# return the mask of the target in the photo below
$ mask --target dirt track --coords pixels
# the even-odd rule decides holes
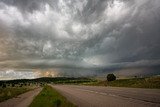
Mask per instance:
[[[35,89],[31,91],[25,93],[13,98],[0,103],[0,107],[28,107],[32,101],[35,96],[39,94],[38,93],[43,89],[41,88],[37,88],[39,89]]]

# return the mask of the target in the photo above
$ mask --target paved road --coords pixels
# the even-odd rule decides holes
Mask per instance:
[[[160,107],[160,90],[158,89],[147,89],[129,88],[111,87],[105,87],[89,86],[85,86],[67,85],[53,85],[53,88],[57,89],[63,95],[70,101],[77,105],[79,107]]]
[[[35,96],[39,94],[38,93],[43,89],[41,88],[37,88],[37,89],[27,92],[16,97],[5,101],[0,103],[0,107],[28,107],[32,101]]]

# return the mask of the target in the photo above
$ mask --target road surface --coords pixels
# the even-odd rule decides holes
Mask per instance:
[[[113,87],[87,86],[66,85],[65,85],[52,85],[52,87],[56,89],[58,91],[70,101],[79,107],[160,107],[160,90],[158,89],[149,89],[131,88],[127,88]]]
[[[35,89],[31,91],[25,93],[13,98],[0,103],[0,107],[28,107],[32,101],[35,96],[39,94],[38,93],[42,90],[42,88],[39,88]]]

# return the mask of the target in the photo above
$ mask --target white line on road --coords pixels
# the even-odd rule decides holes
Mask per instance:
[[[121,95],[117,95],[109,93],[99,92],[91,90],[83,89],[76,89],[79,90],[84,91],[92,93],[94,93],[107,96],[116,97],[127,98],[128,99],[137,100],[141,101],[155,104],[156,103],[156,104],[160,104],[160,103],[151,101],[140,99],[129,97]]]

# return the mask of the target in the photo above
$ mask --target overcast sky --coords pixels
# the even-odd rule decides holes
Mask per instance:
[[[131,74],[135,75],[142,72],[149,74],[156,73],[160,74],[160,8],[160,4],[159,0],[0,0],[0,79],[27,78],[34,78],[42,76],[84,76],[102,74],[100,73],[116,72],[120,74],[124,71],[126,75]]]

